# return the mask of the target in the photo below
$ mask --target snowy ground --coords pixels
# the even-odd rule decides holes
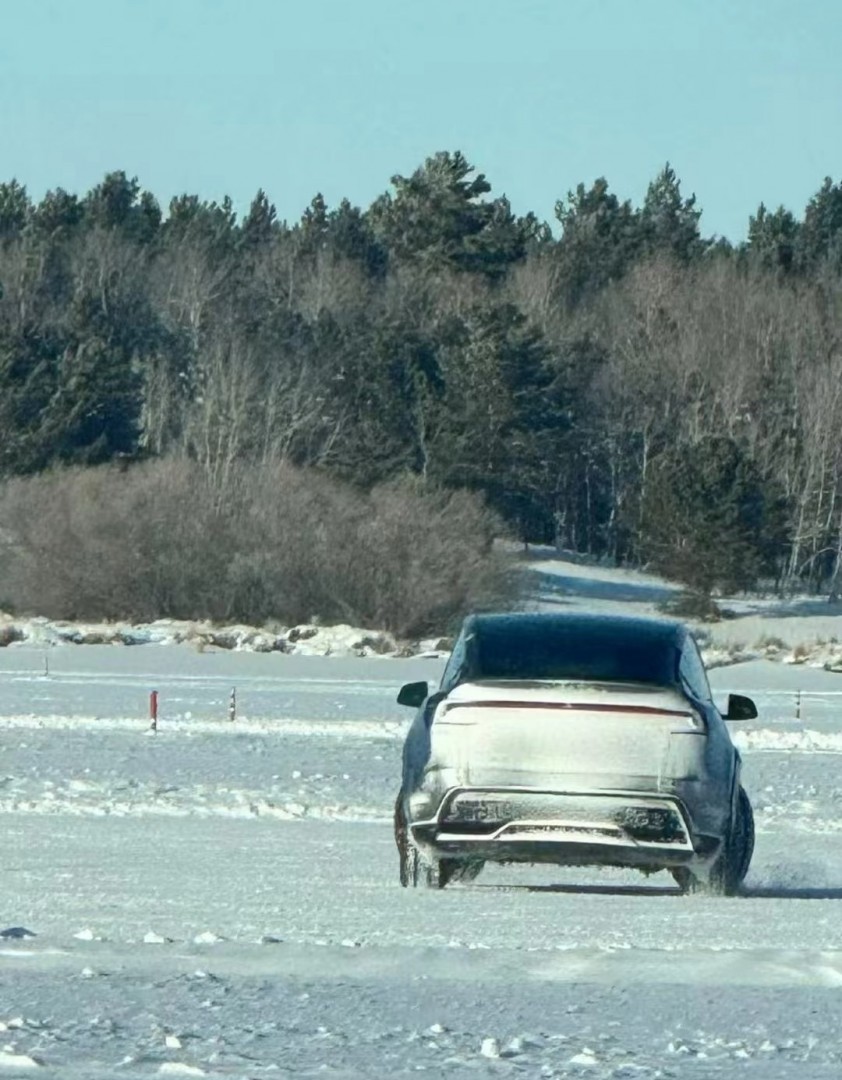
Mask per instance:
[[[744,896],[728,900],[678,896],[668,879],[605,871],[487,869],[474,884],[435,892],[400,890],[390,822],[403,732],[410,716],[393,702],[401,682],[440,675],[442,659],[341,658],[196,650],[186,646],[51,648],[45,676],[44,649],[23,645],[0,650],[0,929],[24,928],[37,936],[0,936],[0,1075],[72,1079],[157,1076],[272,1077],[513,1076],[838,1078],[842,1062],[842,674],[758,660],[712,671],[716,693],[751,692],[761,709],[758,720],[734,727],[758,821],[757,851]],[[658,585],[617,579],[600,600],[638,610],[650,600],[620,590]],[[152,688],[160,692],[159,732],[148,733],[147,703]],[[238,719],[227,721],[229,694],[237,686]],[[580,604],[597,600],[580,582]]]

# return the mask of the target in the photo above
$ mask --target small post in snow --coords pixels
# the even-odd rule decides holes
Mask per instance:
[[[801,720],[801,692],[800,687],[796,693],[796,720]]]
[[[231,691],[228,710],[228,718],[230,722],[234,722],[236,719],[236,686]]]
[[[149,703],[150,727],[153,732],[157,732],[158,710],[158,691],[153,689],[150,693]]]
[[[44,676],[48,678],[50,673],[49,670],[49,654],[45,650],[44,657]]]

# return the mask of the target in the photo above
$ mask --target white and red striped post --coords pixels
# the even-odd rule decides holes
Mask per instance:
[[[149,712],[152,732],[157,732],[158,712],[158,691],[153,689],[150,693],[149,702]]]

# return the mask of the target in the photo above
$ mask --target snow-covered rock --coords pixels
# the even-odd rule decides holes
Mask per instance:
[[[598,1065],[598,1060],[593,1051],[588,1048],[584,1048],[581,1052],[570,1058],[568,1063],[574,1065],[590,1067]]]
[[[193,939],[195,944],[214,944],[224,940],[224,938],[211,931],[205,931],[197,935]]]
[[[40,1063],[28,1055],[17,1053],[4,1049],[0,1051],[0,1070],[23,1070],[28,1071],[36,1069],[40,1067]]]
[[[487,1037],[482,1040],[480,1051],[481,1056],[488,1058],[500,1058],[500,1049],[498,1040],[493,1037]]]
[[[102,645],[127,646],[188,644],[199,651],[214,650],[265,653],[275,652],[311,656],[365,656],[404,657],[419,656],[440,658],[449,652],[450,640],[442,638],[432,638],[414,642],[398,641],[389,633],[341,624],[330,626],[306,624],[275,630],[242,624],[215,625],[208,622],[164,619],[142,624],[69,622],[38,617],[20,619],[0,613],[0,647],[32,646],[48,650],[54,647],[78,645]]]

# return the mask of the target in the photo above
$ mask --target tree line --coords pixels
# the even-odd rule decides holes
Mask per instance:
[[[262,190],[241,217],[227,198],[217,202],[181,194],[164,209],[136,180],[116,171],[81,197],[57,188],[36,203],[16,180],[0,185],[0,478],[26,477],[62,466],[137,465],[158,459],[189,461],[221,497],[248,467],[312,469],[365,492],[408,475],[428,487],[477,492],[522,541],[549,542],[619,561],[650,565],[702,591],[753,588],[760,580],[836,591],[842,574],[842,186],[825,181],[800,215],[759,205],[741,245],[702,235],[700,210],[669,164],[654,178],[640,207],[614,194],[605,179],[577,187],[556,203],[554,225],[515,212],[460,152],[440,152],[363,209],[344,200],[332,208],[317,194],[298,221],[283,222]]]

